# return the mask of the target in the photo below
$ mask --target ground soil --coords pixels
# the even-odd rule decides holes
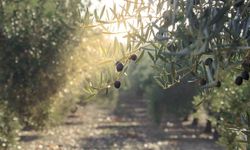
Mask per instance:
[[[92,104],[82,107],[78,105],[78,111],[74,114],[70,114],[62,125],[43,131],[38,132],[36,131],[22,131],[21,136],[21,142],[20,149],[29,150],[86,150],[141,150],[222,150],[222,148],[216,144],[209,134],[203,134],[203,128],[195,128],[187,124],[185,125],[177,118],[173,117],[166,118],[167,121],[159,127],[152,122],[147,112],[145,100],[138,98],[121,98],[118,103],[116,109],[110,109],[107,107],[103,108],[96,104]]]

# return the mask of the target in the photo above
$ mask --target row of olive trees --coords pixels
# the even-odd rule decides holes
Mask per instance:
[[[172,88],[164,89],[161,87],[154,81],[154,77],[158,77],[158,73],[154,73],[153,67],[148,67],[153,65],[149,55],[145,55],[141,60],[139,64],[131,63],[128,70],[127,84],[125,92],[130,95],[136,95],[139,99],[142,98],[147,100],[148,111],[153,121],[159,125],[165,121],[166,116],[170,114],[174,115],[179,118],[183,118],[188,117],[191,112],[192,112],[193,104],[192,105],[193,96],[198,93],[197,87],[193,84],[187,83],[188,78],[183,79],[183,82],[171,87]],[[160,62],[163,63],[165,62]]]
[[[3,0],[0,3],[0,80],[0,95],[1,99],[0,104],[1,110],[0,121],[1,119],[0,136],[0,146],[7,149],[17,145],[13,145],[14,141],[18,140],[18,133],[21,128],[25,128],[42,129],[52,124],[57,124],[61,122],[71,107],[78,102],[84,104],[86,100],[101,91],[105,94],[109,92],[110,84],[121,75],[115,72],[115,66],[109,64],[113,64],[117,61],[125,61],[117,57],[128,54],[117,50],[125,47],[117,41],[113,44],[104,36],[99,32],[102,30],[86,27],[93,24],[91,17],[95,16],[88,11],[89,3],[78,0],[77,1],[61,0],[52,1],[44,0],[33,0],[13,1]]]
[[[230,71],[228,72],[223,72],[224,77],[223,88],[219,88],[214,90],[210,92],[204,92],[200,95],[195,97],[194,105],[202,105],[209,113],[209,119],[212,123],[215,129],[219,131],[221,138],[219,139],[220,143],[228,146],[228,149],[245,149],[247,143],[249,143],[249,138],[247,137],[249,134],[249,112],[247,111],[249,106],[249,88],[250,84],[245,80],[243,84],[239,87],[234,85],[236,84],[231,80],[238,75],[239,71]]]
[[[147,52],[154,64],[154,72],[159,72],[155,78],[156,82],[164,89],[168,88],[181,81],[181,79],[187,76],[191,76],[190,81],[196,83],[204,92],[209,93],[217,88],[225,89],[226,83],[231,81],[232,85],[240,89],[238,85],[242,84],[243,78],[247,78],[250,64],[249,54],[250,35],[249,37],[250,25],[249,8],[250,2],[243,0],[229,0],[225,1],[209,0],[192,0],[144,1],[126,1],[126,5],[122,6],[120,12],[115,6],[107,11],[110,16],[104,19],[98,16],[97,10],[92,18],[96,22],[96,26],[102,26],[105,34],[110,31],[104,26],[115,22],[119,25],[123,25],[130,29],[125,37],[127,38],[127,50],[141,51],[141,55]],[[238,132],[244,130],[243,134],[246,138],[236,142],[241,142],[250,144],[249,140],[250,138],[248,133],[250,130],[249,124],[234,129],[235,123],[232,123],[227,126],[223,126],[225,131],[230,133],[236,131]],[[242,107],[236,103],[229,103],[229,111],[239,111],[245,114],[249,114],[247,107]],[[232,80],[226,79],[224,72],[230,71],[238,73],[238,77],[234,79],[233,76],[227,77]],[[208,104],[208,108],[216,106],[214,104],[219,103],[221,99],[215,99]],[[131,18],[137,21],[134,25],[130,23]],[[228,119],[233,116],[228,114],[222,122]],[[248,105],[249,101],[244,101],[244,105]],[[229,142],[229,149],[233,144]],[[223,93],[228,94],[227,89]],[[221,112],[227,111],[222,108]],[[105,7],[101,10],[105,11]],[[246,122],[250,122],[249,118]],[[125,59],[128,57],[122,57]]]
[[[12,143],[17,137],[17,133],[19,127],[19,123],[24,127],[42,128],[45,127],[49,119],[52,104],[55,102],[51,99],[56,93],[61,92],[62,88],[66,83],[66,77],[67,71],[65,68],[65,60],[63,56],[79,43],[81,34],[79,25],[82,21],[81,11],[82,13],[81,1],[77,0],[73,2],[66,0],[57,0],[53,1],[41,0],[15,0],[11,1],[7,0],[0,0],[0,82],[1,124],[0,133],[1,137],[0,142],[1,148],[13,147]]]

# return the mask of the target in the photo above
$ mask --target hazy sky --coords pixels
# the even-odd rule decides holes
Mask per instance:
[[[118,13],[122,11],[122,7],[127,4],[126,0],[102,0],[100,3],[99,0],[91,0],[92,5],[90,9],[92,11],[96,9],[96,10],[100,12],[105,4],[106,8],[106,10],[108,10],[110,11],[109,14],[113,14],[112,13],[110,10],[110,8],[113,8],[114,4],[116,4],[116,8],[117,12]],[[123,24],[118,28],[117,24],[111,24],[113,25],[109,25],[105,26],[108,27],[111,32],[117,32],[121,33],[119,34],[110,35],[111,38],[115,38],[115,36],[118,40],[119,41],[124,43],[128,39],[124,38],[123,38],[126,34],[128,31],[129,33],[130,29],[125,27]],[[130,19],[126,21],[130,23],[129,24],[135,25],[136,21],[137,18],[133,18],[135,19]],[[153,3],[153,1],[148,0],[144,0],[145,3]],[[149,13],[141,12],[141,15],[147,16],[148,14]],[[144,19],[145,23],[149,21],[148,19]],[[106,18],[105,15],[106,15],[104,12],[104,17],[102,18]],[[140,1],[142,0],[138,0],[138,3],[142,2]],[[129,1],[133,1],[135,0],[131,0]],[[126,33],[124,33],[125,31]]]

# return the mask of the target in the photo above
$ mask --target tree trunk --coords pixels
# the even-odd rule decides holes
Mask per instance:
[[[183,119],[182,121],[188,121],[188,119],[189,115],[187,114],[186,114]]]
[[[210,120],[207,120],[206,125],[204,132],[209,134],[212,133],[212,124]]]
[[[213,138],[215,141],[219,141],[218,140],[220,136],[217,130],[215,128],[215,131],[213,133]]]
[[[194,118],[192,124],[193,127],[197,127],[198,125],[198,118]]]

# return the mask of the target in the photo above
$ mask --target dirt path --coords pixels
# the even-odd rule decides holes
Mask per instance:
[[[94,105],[90,105],[85,107],[80,107],[74,116],[72,115],[68,117],[63,125],[51,129],[47,131],[39,132],[30,131],[26,132],[22,132],[21,139],[21,149],[28,150],[36,150],[40,149],[45,150],[97,150],[114,150],[118,149],[133,150],[197,150],[221,150],[221,148],[212,141],[208,139],[210,137],[202,134],[200,130],[182,126],[180,122],[173,120],[173,122],[168,122],[163,128],[158,128],[153,124],[151,123],[146,111],[146,102],[142,100],[128,99],[121,99],[118,104],[118,106],[114,112],[107,109],[102,109],[98,106]]]

